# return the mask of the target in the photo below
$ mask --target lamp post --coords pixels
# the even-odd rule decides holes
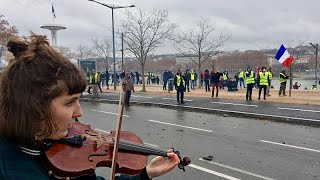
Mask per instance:
[[[122,70],[124,70],[124,58],[123,60],[124,56],[123,58],[124,52],[123,40],[124,36],[122,32],[121,34],[121,38],[122,44],[121,42],[122,46],[122,50],[121,48],[122,56]]]
[[[316,80],[315,84],[315,88],[317,88],[318,81],[317,74],[318,67],[317,66],[318,51],[319,44],[318,43],[314,45],[315,44],[311,43],[309,44],[314,47],[316,51],[316,58],[315,73],[315,82]]]
[[[114,85],[114,90],[116,90],[116,73],[115,62],[116,64],[115,55],[115,46],[114,29],[114,9],[128,8],[135,7],[135,5],[126,6],[122,6],[110,5],[98,2],[98,1],[93,0],[89,0],[87,1],[91,1],[99,4],[106,7],[110,8],[112,11],[112,30],[113,46],[113,64],[114,62],[113,67],[114,75],[113,79]]]

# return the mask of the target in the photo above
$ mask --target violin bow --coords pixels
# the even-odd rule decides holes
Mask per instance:
[[[122,84],[122,90],[124,90],[120,92],[120,98],[119,103],[117,120],[116,131],[114,142],[113,156],[112,160],[111,173],[110,180],[114,180],[115,178],[116,169],[117,165],[117,155],[119,144],[120,134],[122,122],[123,115],[125,103],[125,99],[127,92],[127,84],[124,80]]]

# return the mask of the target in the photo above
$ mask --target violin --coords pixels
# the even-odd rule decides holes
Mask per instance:
[[[45,152],[46,158],[46,167],[48,170],[50,175],[53,175],[57,178],[71,179],[74,178],[87,175],[92,175],[97,167],[111,167],[112,163],[115,133],[114,131],[109,134],[100,134],[91,129],[90,125],[86,125],[76,122],[69,128],[67,137],[63,139],[49,142]],[[125,131],[121,131],[116,163],[116,173],[120,173],[129,175],[133,175],[137,174],[146,167],[149,155],[154,155],[166,157],[167,155],[167,151],[143,144],[143,141],[136,135],[130,132]],[[173,151],[178,155],[180,162],[178,165],[179,169],[184,169],[184,167],[190,164],[191,160],[187,157],[181,158],[179,151]]]

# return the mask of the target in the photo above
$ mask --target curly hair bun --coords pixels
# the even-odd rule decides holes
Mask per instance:
[[[34,59],[34,57],[40,54],[43,54],[44,51],[50,51],[49,45],[49,41],[45,35],[38,35],[31,32],[31,36],[28,38],[20,39],[16,37],[10,40],[7,44],[8,50],[13,53],[16,59],[25,60],[29,60]]]
[[[28,48],[28,44],[26,42],[22,41],[17,38],[12,38],[14,39],[9,40],[7,44],[8,50],[13,53],[13,55],[17,58],[21,56]]]

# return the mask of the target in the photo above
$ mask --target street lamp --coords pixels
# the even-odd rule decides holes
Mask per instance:
[[[312,43],[308,43],[316,49],[316,63],[315,67],[316,65],[315,72],[315,82],[316,80],[315,84],[315,88],[317,88],[318,81],[317,74],[317,68],[318,70],[317,64],[318,52],[318,48],[319,44],[318,43],[315,45]]]
[[[113,63],[114,63],[113,67],[114,75],[113,79],[114,85],[114,90],[116,90],[116,73],[115,62],[116,64],[115,55],[115,45],[114,28],[114,14],[113,10],[115,9],[128,8],[135,7],[135,5],[126,6],[122,6],[110,5],[98,2],[94,0],[89,0],[87,1],[91,1],[99,4],[106,7],[110,8],[112,11],[112,30],[113,46]]]

